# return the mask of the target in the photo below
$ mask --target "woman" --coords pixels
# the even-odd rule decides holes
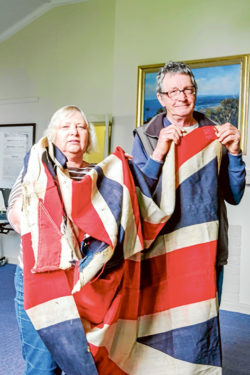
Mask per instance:
[[[51,119],[45,134],[50,141],[56,146],[55,150],[58,158],[66,159],[66,166],[72,180],[80,180],[95,166],[83,160],[84,153],[89,153],[95,146],[95,132],[93,127],[88,121],[84,113],[80,108],[71,105],[62,107],[55,112]],[[23,276],[22,249],[19,256],[19,264],[17,267],[15,277],[16,297],[15,301],[16,313],[22,344],[22,353],[26,363],[25,375],[46,375],[59,374],[62,372],[54,360],[37,332],[34,328],[29,318],[24,309],[23,302]],[[15,230],[20,234],[20,216],[22,204],[22,187],[21,185],[23,172],[22,170],[14,185],[9,198],[8,213],[8,219]]]

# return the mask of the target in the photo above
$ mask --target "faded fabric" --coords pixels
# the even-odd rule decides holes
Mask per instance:
[[[80,182],[71,180],[68,173],[55,158],[52,145],[44,138],[32,148],[23,183],[23,197],[22,240],[24,252],[24,284],[25,306],[28,315],[59,365],[68,375],[119,374],[141,375],[160,374],[180,375],[197,374],[221,374],[221,360],[216,293],[216,279],[215,268],[218,231],[217,203],[218,176],[221,157],[221,146],[218,141],[213,127],[204,127],[195,130],[183,138],[180,146],[172,145],[164,164],[159,184],[152,195],[139,168],[125,158],[123,150],[119,148],[111,155],[93,169]]]

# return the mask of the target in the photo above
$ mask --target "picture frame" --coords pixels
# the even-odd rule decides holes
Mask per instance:
[[[90,121],[94,127],[96,135],[96,147],[95,151],[91,151],[89,154],[87,153],[84,154],[84,160],[90,163],[99,163],[110,154],[111,142],[112,120],[110,115],[91,116],[87,117],[91,120]]]
[[[2,156],[0,160],[0,178],[1,184],[0,188],[8,189],[12,188],[13,185],[20,172],[23,167],[23,161],[25,156],[35,141],[36,123],[23,123],[21,124],[0,124],[0,148],[2,151]]]
[[[250,54],[245,55],[239,55],[196,60],[190,60],[184,61],[191,69],[194,75],[198,85],[198,90],[195,110],[201,111],[218,124],[222,124],[229,121],[241,131],[241,148],[244,154],[246,153],[247,129],[249,97],[250,59]],[[136,126],[138,127],[147,122],[155,115],[160,112],[164,111],[157,99],[155,90],[156,84],[156,77],[160,68],[164,66],[164,63],[138,66],[137,77],[137,95],[136,118]]]

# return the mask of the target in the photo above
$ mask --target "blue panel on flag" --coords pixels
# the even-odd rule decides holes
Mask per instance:
[[[129,166],[131,171],[133,175],[133,181],[134,179],[135,186],[139,187],[140,190],[142,194],[148,197],[151,197],[152,195],[150,191],[151,187],[152,189],[153,187],[157,181],[143,174],[143,173],[136,164],[131,161],[129,161]]]
[[[79,270],[81,270],[87,266],[91,261],[96,253],[99,253],[105,250],[108,246],[108,244],[104,242],[95,239],[91,237],[84,240],[81,243],[81,253],[83,257],[84,258],[80,260],[79,265]]]
[[[217,317],[214,318],[202,323],[173,330],[136,339],[137,341],[167,354],[175,358],[188,362],[205,365],[220,366],[221,361],[220,358],[220,352],[218,332],[218,322]]]
[[[97,186],[99,190],[99,192],[102,196],[109,207],[115,219],[119,224],[120,222],[120,217],[121,213],[120,206],[122,206],[123,188],[120,183],[108,178],[104,175],[103,170],[98,166],[96,166],[95,169],[98,173]]]
[[[212,161],[185,180],[181,184],[176,191],[176,204],[174,213],[163,229],[161,233],[169,233],[176,229],[192,225],[213,221],[217,220],[217,173],[216,175],[217,167],[217,159],[213,159]]]

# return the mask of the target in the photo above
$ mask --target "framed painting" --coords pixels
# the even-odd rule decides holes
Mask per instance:
[[[198,88],[195,110],[202,112],[218,124],[222,124],[229,121],[241,131],[241,147],[244,154],[246,151],[247,126],[249,98],[250,54],[246,55],[241,55],[200,60],[183,61],[191,68],[197,82]],[[149,120],[158,113],[164,111],[157,99],[155,90],[156,84],[156,77],[159,70],[165,64],[161,64],[138,66],[137,89],[137,102],[136,127],[148,122]]]
[[[104,120],[103,118],[98,119],[95,115],[95,118],[91,121],[90,121],[93,125],[95,129],[96,137],[96,150],[88,154],[84,154],[84,160],[85,160],[90,163],[97,163],[101,162],[104,158],[108,156],[110,152],[111,136],[111,126],[112,122],[111,117],[107,115]]]
[[[23,167],[23,160],[26,154],[34,143],[35,141],[35,123],[29,123],[25,124],[0,124],[0,149],[2,150],[0,162],[0,178],[1,184],[0,188],[5,188],[10,189],[13,185],[18,175]]]

